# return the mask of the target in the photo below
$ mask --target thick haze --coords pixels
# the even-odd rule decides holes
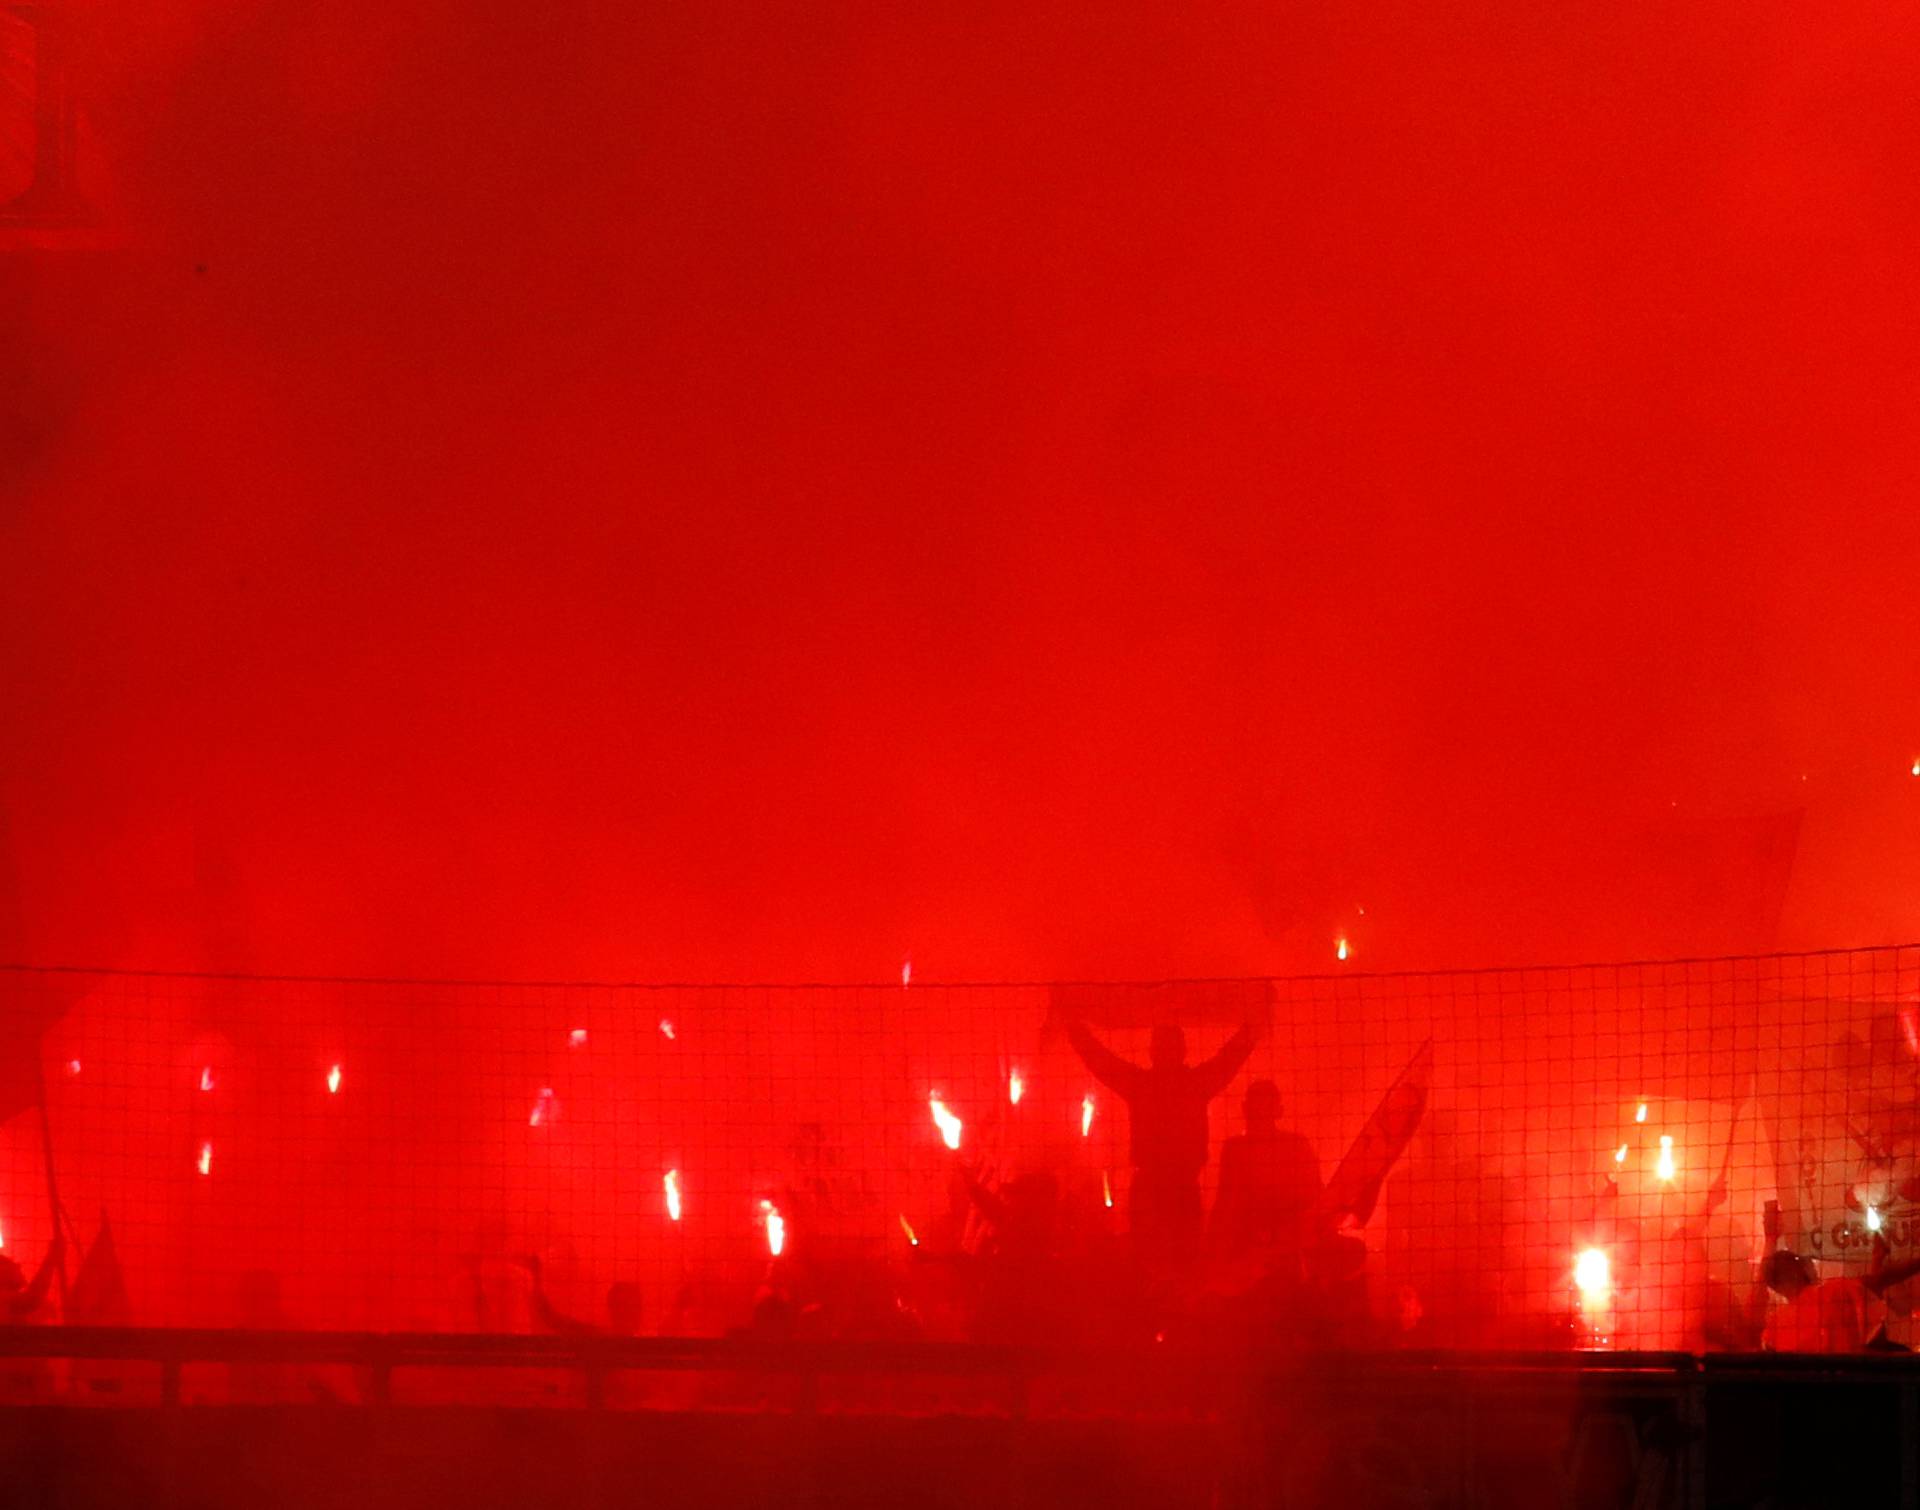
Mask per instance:
[[[1362,969],[1880,942],[1920,936],[1920,531],[1918,434],[1920,42],[1905,6],[1555,4],[1183,7],[98,2],[88,9],[86,142],[110,245],[0,257],[0,781],[21,907],[13,957],[108,964],[478,975],[856,979],[1086,976],[1326,969],[1342,933]]]

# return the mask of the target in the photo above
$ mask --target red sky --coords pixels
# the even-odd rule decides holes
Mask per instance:
[[[1113,6],[262,4],[85,5],[86,153],[106,246],[0,255],[0,767],[21,957],[102,963],[476,975],[846,979],[1028,977],[1322,969],[1344,930],[1359,966],[1408,967],[1891,941],[1920,934],[1916,366],[1920,40],[1899,6],[1700,4],[1672,14],[1607,5]],[[1761,821],[1801,813],[1791,884],[1755,881]]]

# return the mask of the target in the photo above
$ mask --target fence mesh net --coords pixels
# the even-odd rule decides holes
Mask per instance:
[[[8,1300],[18,1318],[172,1325],[524,1332],[581,1326],[667,1335],[769,1334],[1097,1342],[1220,1326],[1376,1346],[1688,1349],[1857,1344],[1879,1323],[1904,1338],[1904,1286],[1890,1282],[1913,1252],[1912,1202],[1920,1190],[1920,946],[1783,956],[1499,971],[1096,986],[652,987],[247,979],[10,968],[0,972],[0,1249],[14,1287],[30,1284],[59,1227],[70,1236],[58,1284]],[[1804,1324],[1795,1277],[1821,1280],[1826,1303]]]

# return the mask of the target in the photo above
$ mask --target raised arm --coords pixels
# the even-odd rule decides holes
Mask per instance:
[[[1219,1094],[1231,1082],[1250,1056],[1255,1044],[1254,1029],[1250,1023],[1244,1023],[1212,1057],[1195,1067],[1195,1075],[1209,1097]]]
[[[1117,1055],[1097,1040],[1083,1022],[1076,1019],[1066,1024],[1067,1035],[1075,1050],[1089,1071],[1106,1086],[1124,1099],[1131,1099],[1138,1088],[1142,1071]]]

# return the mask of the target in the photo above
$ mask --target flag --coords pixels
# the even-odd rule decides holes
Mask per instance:
[[[1386,1178],[1412,1138],[1424,1114],[1430,1092],[1433,1064],[1433,1042],[1427,1039],[1385,1095],[1343,1159],[1321,1195],[1319,1212],[1328,1219],[1350,1214],[1357,1225],[1364,1226],[1371,1216]]]
[[[107,1217],[103,1210],[99,1231],[84,1258],[68,1294],[64,1320],[71,1325],[122,1326],[129,1324],[130,1308],[124,1277]]]

